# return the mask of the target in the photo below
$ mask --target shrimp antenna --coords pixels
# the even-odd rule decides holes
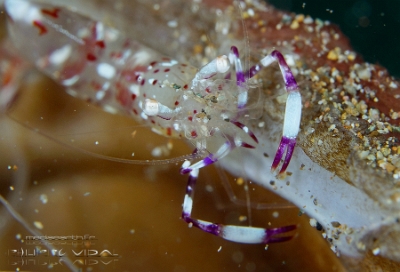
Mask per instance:
[[[28,222],[18,213],[6,199],[0,194],[0,203],[3,204],[3,205],[16,221],[17,221],[27,230],[33,235],[39,237],[39,236],[43,236],[42,233],[35,229],[30,226]],[[63,260],[69,269],[74,272],[77,272],[82,271],[77,267],[76,267],[70,258],[64,256]],[[52,243],[44,243],[44,244],[48,249],[51,253],[59,251],[54,247]]]
[[[39,129],[22,122],[12,116],[8,113],[6,113],[6,116],[16,123],[25,128],[29,130],[33,131],[43,137],[62,146],[69,148],[90,156],[105,160],[122,163],[138,165],[163,165],[177,163],[182,161],[198,159],[202,158],[206,155],[204,151],[197,151],[191,154],[184,155],[177,157],[169,159],[151,160],[133,160],[120,158],[104,155],[99,154],[74,146],[52,137],[47,134]]]
[[[244,1],[240,0],[239,1],[235,1],[235,3],[238,9],[238,14],[240,18],[241,23],[244,35],[244,54],[245,58],[244,63],[244,70],[248,72],[246,73],[249,73],[250,61],[250,44],[248,30],[244,20],[243,12],[243,8],[241,4],[244,3],[245,5]],[[250,78],[249,74],[248,76],[247,74],[247,78]]]

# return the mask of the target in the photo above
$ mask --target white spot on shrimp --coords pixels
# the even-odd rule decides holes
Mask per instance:
[[[96,94],[96,98],[99,102],[100,101],[105,97],[106,93],[105,91],[98,91]]]
[[[137,97],[140,93],[139,90],[139,86],[135,85],[131,85],[129,88],[129,89],[131,93],[136,95]]]
[[[49,57],[49,62],[53,65],[60,65],[66,61],[70,56],[72,52],[72,48],[70,45],[66,45],[52,52]]]
[[[70,86],[76,83],[79,79],[79,75],[76,75],[72,77],[61,81],[62,85],[66,86]]]
[[[164,62],[160,63],[160,65],[166,67],[170,67],[175,65],[179,62],[175,60],[171,60],[170,62]]]
[[[116,68],[107,63],[99,63],[97,67],[97,71],[100,76],[107,79],[111,79],[115,76],[116,72]]]

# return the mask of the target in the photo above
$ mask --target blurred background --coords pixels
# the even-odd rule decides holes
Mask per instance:
[[[352,46],[356,52],[361,53],[365,60],[374,64],[379,64],[387,68],[393,76],[400,77],[400,68],[398,58],[400,55],[400,46],[396,43],[400,41],[400,1],[396,0],[341,0],[337,1],[331,0],[268,0],[268,2],[278,8],[308,15],[314,18],[319,18],[323,20],[328,20],[335,24],[339,25],[344,34],[350,38]]]

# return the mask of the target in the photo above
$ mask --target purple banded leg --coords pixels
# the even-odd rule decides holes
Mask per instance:
[[[254,146],[247,143],[239,139],[235,140],[235,137],[228,135],[224,135],[225,141],[223,145],[219,148],[215,154],[210,153],[207,157],[191,165],[189,161],[186,161],[182,166],[180,173],[183,174],[189,174],[192,170],[201,168],[210,165],[219,160],[231,152],[235,147],[254,148]],[[255,135],[243,124],[239,122],[231,121],[231,123],[235,125],[241,129],[246,133],[257,143],[259,143]],[[193,152],[193,153],[197,152],[197,149]]]
[[[245,78],[241,63],[239,56],[239,52],[237,48],[238,47],[232,46],[231,51],[229,55],[229,59],[230,63],[234,65],[235,67],[236,76],[237,86],[241,87],[245,82]],[[238,109],[243,109],[247,103],[248,99],[248,94],[247,89],[243,88],[243,90],[242,91],[239,87],[238,104]]]
[[[281,139],[281,141],[277,151],[272,165],[271,168],[272,171],[275,171],[279,164],[286,150],[286,155],[284,161],[280,170],[279,173],[280,174],[286,171],[293,153],[295,145],[296,145],[296,139],[294,138],[288,138],[284,136]]]
[[[249,73],[248,72],[250,78],[259,72],[261,66],[266,67],[276,61],[279,65],[285,83],[285,87],[288,94],[286,105],[282,137],[280,144],[272,165],[271,170],[275,171],[279,164],[286,150],[286,155],[279,173],[284,173],[291,159],[296,142],[296,138],[300,127],[302,104],[298,86],[294,77],[282,54],[275,49],[271,54],[263,58],[260,63],[250,68]]]
[[[215,154],[209,154],[208,156],[201,160],[191,165],[189,161],[185,161],[181,168],[180,173],[183,174],[187,174],[191,172],[192,170],[197,169],[213,164],[213,163],[227,155],[235,146],[232,144],[231,140],[227,140],[217,151]]]
[[[235,69],[236,75],[237,85],[239,86],[243,83],[245,82],[245,77],[243,71],[243,70],[239,56],[239,52],[236,46],[232,46],[231,49],[229,56],[230,63],[235,65]]]
[[[191,217],[193,202],[194,191],[200,169],[194,169],[190,172],[183,206],[182,219],[191,226],[194,226],[208,233],[210,233],[230,241],[241,243],[255,244],[262,243],[266,244],[290,240],[293,236],[279,236],[279,235],[296,229],[295,225],[288,226],[270,229],[259,228],[227,225],[218,224],[202,220],[195,219]]]
[[[241,123],[236,121],[231,121],[231,123],[232,123],[241,129],[247,134],[257,143],[258,143],[258,140],[254,134],[248,127]],[[251,146],[252,147],[244,146],[243,147],[251,148],[255,148]]]
[[[204,79],[208,79],[214,76],[219,73],[223,73],[227,72],[230,68],[230,64],[226,55],[222,55],[214,59],[199,70],[192,82],[193,87],[199,84],[200,81]]]

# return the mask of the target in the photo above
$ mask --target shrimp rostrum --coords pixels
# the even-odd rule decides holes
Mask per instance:
[[[70,10],[43,4],[34,1],[6,0],[5,4],[8,16],[9,30],[12,41],[22,54],[40,69],[66,88],[70,94],[94,103],[111,112],[123,113],[151,126],[152,130],[165,136],[186,139],[195,146],[195,154],[201,155],[201,159],[193,163],[186,161],[182,164],[181,173],[189,175],[183,207],[182,220],[202,230],[232,241],[246,243],[269,243],[289,240],[291,236],[280,235],[295,229],[294,225],[269,229],[218,224],[196,219],[191,216],[194,190],[200,169],[222,159],[235,148],[255,148],[258,143],[256,136],[244,123],[253,108],[248,95],[252,90],[249,80],[263,68],[277,62],[280,68],[288,95],[282,137],[271,168],[275,172],[281,163],[279,173],[285,172],[292,157],[300,124],[302,104],[298,86],[294,77],[282,54],[276,50],[262,59],[247,71],[243,70],[237,47],[233,46],[227,54],[217,57],[199,70],[193,66],[162,56],[150,49],[126,37],[118,31]]]

